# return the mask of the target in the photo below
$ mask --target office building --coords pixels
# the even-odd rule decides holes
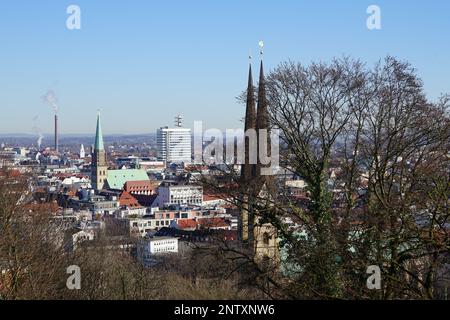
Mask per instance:
[[[192,158],[191,143],[191,129],[182,127],[182,120],[181,116],[176,116],[176,128],[162,127],[157,130],[157,149],[158,153],[157,157],[159,161],[163,161],[166,163],[190,163]]]

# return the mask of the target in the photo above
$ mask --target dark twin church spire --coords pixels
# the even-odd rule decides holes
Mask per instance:
[[[256,169],[256,176],[260,183],[264,185],[265,179],[261,174],[261,170],[269,165],[262,164],[260,157],[261,153],[260,150],[265,148],[263,154],[270,157],[270,144],[269,123],[267,105],[265,86],[265,82],[263,62],[261,59],[260,70],[259,82],[258,95],[258,103],[256,123],[256,130],[258,134],[258,142],[257,146],[258,152],[258,158]],[[261,136],[264,130],[267,137],[265,143],[260,139],[265,136]]]
[[[241,168],[241,179],[243,188],[242,201],[242,210],[239,218],[238,231],[239,239],[257,261],[266,257],[271,261],[277,263],[278,259],[278,248],[276,230],[265,217],[270,210],[267,210],[274,202],[276,195],[276,190],[273,178],[263,171],[271,166],[271,144],[269,130],[269,125],[268,104],[266,98],[266,92],[263,61],[261,60],[257,99],[257,109],[255,113],[255,97],[252,79],[252,72],[250,64],[248,81],[245,126],[245,130],[253,129],[256,134],[249,134],[250,138],[245,137],[245,161]],[[262,160],[270,160],[269,164]],[[264,45],[260,42],[261,49]],[[255,158],[255,151],[257,154]]]
[[[267,147],[267,152],[263,153],[270,157],[270,142],[268,113],[265,89],[265,82],[263,61],[261,59],[258,89],[257,111],[255,113],[255,99],[252,75],[251,63],[250,62],[249,71],[246,106],[245,127],[245,131],[252,129],[256,130],[257,138],[257,147],[253,149],[251,143],[247,136],[245,139],[245,162],[242,167],[241,176],[244,181],[248,183],[254,182],[258,184],[263,183],[261,174],[261,170],[264,166],[260,160],[259,152],[260,148]],[[267,144],[263,144],[260,140],[260,132],[266,129],[267,135]],[[257,151],[257,163],[252,165],[250,153]]]
[[[255,130],[256,128],[256,117],[255,100],[253,83],[251,62],[250,61],[249,70],[248,82],[247,93],[246,110],[245,119],[245,132],[252,129]],[[242,168],[241,174],[243,181],[250,182],[256,174],[256,165],[250,163],[250,152],[254,152],[256,148],[252,148],[250,139],[247,137],[245,137],[245,160],[244,164]]]

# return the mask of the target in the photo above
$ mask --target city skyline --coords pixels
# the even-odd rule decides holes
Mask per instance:
[[[172,318],[270,317],[284,319],[310,301],[449,301],[450,275],[450,67],[448,61],[450,25],[450,3],[439,0],[432,3],[384,0],[332,1],[287,0],[280,3],[269,0],[192,1],[176,0],[170,2],[87,0],[6,0],[0,6],[0,107],[3,112],[0,118],[0,302],[17,301],[158,301],[144,311]]]
[[[245,106],[237,102],[236,97],[246,88],[247,55],[252,53],[255,66],[258,60],[258,41],[265,40],[265,62],[267,73],[280,63],[289,59],[306,64],[348,55],[371,65],[388,54],[410,62],[423,80],[427,95],[434,100],[443,92],[450,91],[446,77],[450,72],[450,67],[445,59],[450,45],[443,37],[450,32],[450,23],[446,18],[450,4],[442,0],[433,6],[422,3],[375,1],[362,1],[356,5],[341,3],[290,1],[281,6],[269,1],[261,1],[214,3],[148,3],[140,0],[131,5],[80,0],[75,3],[64,1],[57,4],[51,1],[32,3],[21,1],[2,3],[0,7],[0,34],[4,47],[0,54],[2,68],[0,106],[5,111],[1,121],[0,134],[34,134],[38,131],[49,134],[53,131],[53,109],[41,100],[46,93],[53,90],[59,102],[60,134],[94,134],[96,110],[102,110],[105,135],[154,133],[159,126],[172,125],[174,115],[181,113],[185,118],[185,127],[192,128],[194,121],[201,120],[209,128],[239,128]],[[368,30],[366,26],[367,7],[372,4],[380,5],[382,17],[382,30]],[[67,8],[71,3],[81,7],[81,30],[66,29]]]

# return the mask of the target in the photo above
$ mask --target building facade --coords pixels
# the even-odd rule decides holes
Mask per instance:
[[[176,220],[163,218],[161,219],[150,217],[143,217],[139,218],[125,218],[124,220],[128,224],[131,235],[139,235],[144,238],[148,233],[152,231],[156,231],[164,227],[169,227],[171,223]]]
[[[80,156],[80,159],[84,159],[86,156],[84,146],[85,145],[81,144],[79,156]]]
[[[203,189],[201,186],[191,185],[161,185],[158,189],[158,196],[155,205],[161,207],[172,205],[180,205],[197,206],[201,206],[203,202]]]
[[[153,238],[142,239],[137,246],[137,254],[138,258],[145,266],[149,266],[155,263],[155,256],[160,255],[174,253],[178,253],[178,238],[172,237],[155,237]]]

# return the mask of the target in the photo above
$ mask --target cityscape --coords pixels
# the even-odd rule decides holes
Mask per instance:
[[[214,79],[200,79],[212,68],[202,52],[199,61],[190,57],[196,49],[181,42],[178,60],[172,65],[174,54],[166,51],[168,57],[149,62],[155,68],[148,81],[156,100],[144,102],[145,90],[131,97],[122,96],[144,86],[139,53],[107,54],[115,45],[93,51],[99,62],[89,62],[82,77],[104,78],[101,85],[88,78],[85,85],[75,65],[72,76],[59,75],[50,58],[29,52],[11,58],[20,47],[11,36],[5,36],[6,53],[1,54],[9,81],[0,97],[0,246],[0,300],[38,300],[251,301],[255,303],[224,305],[221,311],[199,304],[171,305],[170,315],[208,317],[216,312],[234,315],[280,315],[274,300],[450,300],[450,89],[447,77],[450,65],[437,48],[428,50],[429,57],[407,41],[380,50],[348,49],[340,45],[330,45],[321,57],[310,50],[308,60],[302,61],[298,46],[284,47],[282,33],[274,27],[274,34],[262,27],[260,32],[226,45],[230,58],[220,52]],[[380,0],[380,4],[345,5],[352,12],[361,9],[362,29],[353,33],[356,40],[364,31],[381,43],[392,42],[403,27],[392,22],[399,7]],[[99,7],[81,0],[79,4],[60,4],[64,35],[74,42],[94,41],[89,32],[112,36],[95,22]],[[234,23],[245,28],[255,19],[239,20],[250,8],[233,2],[229,4],[205,4],[204,13],[241,8]],[[424,5],[428,20],[442,21],[440,31],[430,22],[426,31],[449,35],[448,17],[427,7],[449,6],[443,3]],[[316,12],[317,8],[307,1],[286,4],[264,3],[257,12],[265,17],[279,5]],[[39,71],[26,66],[31,55],[49,71],[39,84],[31,83]],[[108,9],[113,17],[121,10],[140,16],[139,5],[121,3]],[[208,31],[189,25],[193,43]],[[129,70],[118,78],[109,73],[114,64]],[[145,32],[137,30],[133,50],[148,50],[137,38]],[[129,36],[137,22],[131,18],[123,32]],[[198,74],[181,75],[198,62]],[[161,30],[161,39],[182,31]],[[214,29],[223,22],[205,18]],[[417,15],[422,5],[415,5],[408,14]],[[154,9],[166,13],[169,8],[159,3]],[[153,50],[165,50],[159,37]],[[213,55],[218,45],[214,40],[208,54]],[[5,6],[11,13],[19,7],[11,3]],[[53,3],[42,1],[44,9],[53,8]],[[24,37],[23,30],[10,31]],[[143,19],[138,26],[149,27]],[[436,69],[431,59],[440,61]],[[449,44],[438,44],[444,51]],[[194,87],[202,80],[205,87]],[[241,40],[249,50],[242,50]]]

